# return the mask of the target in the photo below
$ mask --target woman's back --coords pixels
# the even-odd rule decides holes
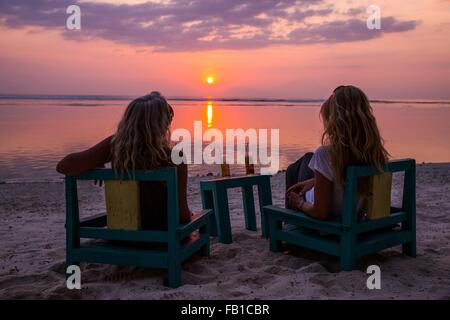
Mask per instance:
[[[322,138],[322,146],[318,148],[308,164],[308,169],[313,171],[313,178],[306,182],[301,181],[289,187],[287,191],[287,204],[312,216],[319,219],[327,219],[341,215],[345,186],[345,175],[347,167],[353,165],[370,165],[380,170],[388,158],[388,154],[383,145],[383,141],[379,132],[370,102],[365,94],[360,89],[353,86],[340,86],[334,90],[333,94],[323,103],[320,112],[324,127]],[[364,209],[369,191],[368,178],[360,178],[357,183],[358,199],[358,213]]]
[[[171,160],[170,135],[170,127],[173,116],[173,110],[162,95],[156,92],[133,100],[126,109],[115,134],[106,139],[89,149],[81,152],[70,154],[58,163],[57,171],[67,175],[76,175],[87,170],[102,166],[111,161],[112,168],[122,175],[130,174],[135,170],[150,170],[174,165]],[[167,188],[164,182],[140,182],[140,192],[141,224],[144,229],[154,229],[163,230],[167,228]],[[177,166],[179,204],[180,214],[180,222],[184,223],[190,221],[191,213],[187,204],[186,194],[187,182],[187,167],[184,163]]]

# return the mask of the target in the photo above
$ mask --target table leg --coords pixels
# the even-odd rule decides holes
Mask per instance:
[[[209,219],[210,227],[210,235],[213,236],[217,236],[217,225],[216,221],[217,219],[215,214],[213,196],[213,192],[210,190],[201,190],[201,194],[202,204],[203,209],[213,209],[213,210],[214,215]]]
[[[268,218],[264,213],[263,207],[267,205],[272,205],[272,197],[270,181],[270,176],[265,176],[267,177],[263,182],[259,183],[258,184],[258,190],[261,220],[262,235],[265,239],[269,237],[269,223]]]
[[[219,242],[226,244],[232,243],[231,225],[230,222],[229,208],[227,196],[227,188],[217,188],[213,191],[214,211],[216,218],[218,237]]]
[[[256,221],[255,210],[254,201],[253,190],[253,186],[246,186],[242,187],[242,193],[244,210],[245,224],[247,230],[257,231]]]

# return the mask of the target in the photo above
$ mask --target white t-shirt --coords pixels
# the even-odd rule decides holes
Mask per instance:
[[[340,184],[335,183],[335,175],[331,165],[331,160],[329,154],[330,147],[326,146],[320,146],[315,152],[309,163],[309,168],[314,171],[321,173],[324,177],[333,183],[333,192],[332,211],[332,215],[339,218],[342,214],[344,191]],[[310,203],[314,203],[314,187],[305,193],[305,200]]]

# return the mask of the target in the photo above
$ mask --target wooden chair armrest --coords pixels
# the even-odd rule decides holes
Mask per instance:
[[[186,224],[180,225],[177,231],[180,235],[182,238],[188,235],[194,231],[207,224],[212,213],[212,209],[205,209],[200,212],[200,213],[193,215],[192,220]]]
[[[324,221],[312,218],[303,213],[303,212],[291,210],[270,205],[271,206],[265,206],[264,209],[265,213],[269,215],[269,220],[271,216],[275,216],[276,220],[290,224],[300,226],[311,229],[317,230],[334,234],[340,234],[343,229],[343,225],[338,222],[333,220],[329,221]]]

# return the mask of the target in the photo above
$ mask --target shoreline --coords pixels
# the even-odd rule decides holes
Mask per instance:
[[[12,184],[24,184],[47,183],[59,183],[64,182],[64,176],[60,175],[60,178],[51,178],[39,180],[25,179],[10,179],[0,180],[0,185],[3,184],[11,185]],[[198,174],[194,175],[189,175],[189,169],[188,171],[188,179],[194,179],[200,178],[198,179],[213,178],[220,178],[221,176],[220,172],[214,173],[210,172],[202,175]],[[423,162],[415,164],[418,168],[420,166],[441,165],[450,165],[450,162]],[[281,174],[285,173],[286,169],[280,169],[275,175]],[[237,177],[242,175],[240,174],[233,174],[232,172],[231,177]],[[403,160],[401,159],[393,159],[396,160]]]
[[[67,95],[61,94],[16,94],[0,93],[0,100],[74,100],[97,101],[130,101],[136,98],[138,96],[98,94],[100,95],[71,94]],[[172,97],[167,97],[167,100],[176,101],[180,101],[203,102],[207,101],[226,102],[265,102],[269,103],[288,102],[297,103],[320,102],[324,102],[327,98],[260,98],[256,97],[250,98],[233,98],[217,97],[213,98],[209,97],[186,97],[174,96]],[[430,99],[382,99],[379,98],[370,100],[371,103],[383,103],[387,104],[398,103],[423,104],[450,104],[450,100]]]

